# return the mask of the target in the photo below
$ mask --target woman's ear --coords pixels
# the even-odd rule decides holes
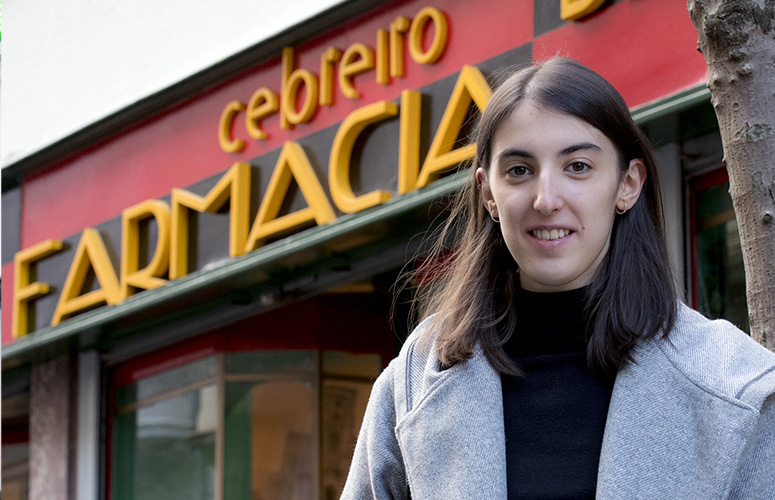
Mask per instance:
[[[487,174],[484,168],[480,167],[476,169],[475,176],[481,198],[488,212],[491,212],[495,205],[494,199],[491,192],[487,178]]]
[[[634,159],[630,161],[628,169],[623,175],[620,184],[619,194],[616,204],[616,209],[621,212],[626,211],[632,208],[638,200],[647,176],[645,163],[640,159]]]

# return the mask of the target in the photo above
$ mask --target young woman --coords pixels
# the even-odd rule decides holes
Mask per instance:
[[[775,498],[775,356],[725,321],[710,321],[677,301],[664,238],[660,192],[652,149],[632,119],[623,99],[607,81],[577,62],[559,58],[516,72],[496,90],[479,123],[470,183],[462,192],[423,272],[443,277],[419,296],[422,322],[374,386],[342,499],[590,499],[646,499]]]

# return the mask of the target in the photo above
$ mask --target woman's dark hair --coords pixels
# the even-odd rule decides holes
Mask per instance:
[[[478,344],[494,369],[504,373],[519,373],[518,369],[501,348],[517,326],[513,303],[519,283],[517,265],[506,246],[499,228],[487,212],[475,179],[477,167],[489,168],[493,136],[520,103],[526,101],[576,117],[599,129],[616,146],[623,175],[632,159],[641,159],[647,169],[641,198],[625,214],[615,216],[608,254],[587,290],[588,345],[587,358],[590,367],[600,372],[613,373],[632,359],[632,349],[639,340],[668,334],[674,323],[677,312],[677,299],[664,236],[664,220],[660,190],[652,147],[633,120],[624,100],[610,83],[582,64],[568,59],[555,58],[513,73],[495,91],[480,120],[475,135],[477,150],[471,166],[469,179],[453,204],[450,216],[437,235],[434,246],[418,268],[416,276],[441,276],[430,285],[420,287],[416,300],[420,317],[431,317],[437,355],[442,366],[451,366],[471,356]]]

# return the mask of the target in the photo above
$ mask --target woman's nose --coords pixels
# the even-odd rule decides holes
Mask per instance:
[[[563,203],[560,187],[557,179],[553,178],[550,174],[539,175],[537,180],[535,196],[533,206],[534,210],[544,215],[549,215],[562,207]]]

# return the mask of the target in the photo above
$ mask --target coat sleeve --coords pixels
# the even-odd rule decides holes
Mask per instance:
[[[395,369],[395,361],[380,375],[373,387],[357,442],[349,473],[341,498],[343,500],[387,499],[402,500],[407,499],[408,493],[406,474],[400,448],[395,434],[396,416],[394,401],[394,380],[393,373]]]
[[[731,488],[729,499],[755,499],[773,498],[775,490],[775,394],[771,394],[764,402],[762,406],[756,428],[748,442]]]

